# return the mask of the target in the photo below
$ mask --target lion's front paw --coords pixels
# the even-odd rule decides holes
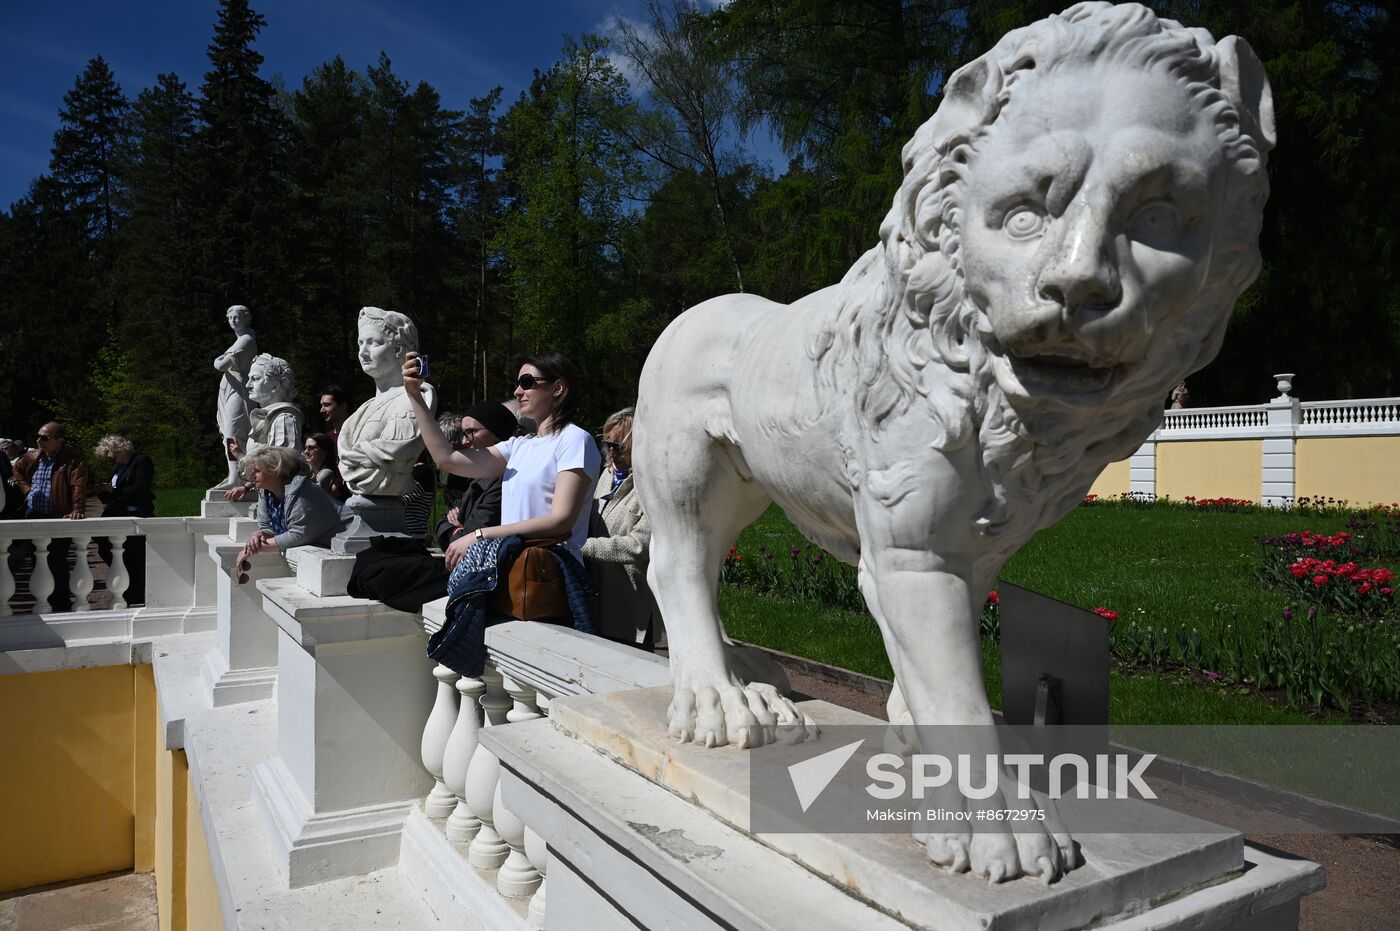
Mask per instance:
[[[745,686],[726,684],[696,688],[676,687],[669,710],[669,735],[683,742],[693,741],[708,748],[732,743],[742,750],[777,741],[793,743],[816,738],[819,732],[817,726],[771,685],[756,683]]]

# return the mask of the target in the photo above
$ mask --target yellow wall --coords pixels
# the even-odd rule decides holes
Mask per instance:
[[[1345,500],[1354,505],[1389,504],[1400,500],[1400,436],[1299,439],[1295,448],[1295,497],[1331,497]]]
[[[164,750],[156,695],[153,665],[141,665],[134,668],[133,763],[134,860],[134,869],[138,872],[151,872],[155,866],[156,795],[156,772],[157,754]]]
[[[0,892],[132,868],[136,865],[136,836],[134,759],[136,676],[132,666],[110,667],[0,676],[0,719],[4,719],[4,761],[0,765]]]
[[[156,825],[155,854],[158,916],[160,931],[185,931],[186,850],[186,794],[188,787],[188,773],[186,757],[182,751],[168,751],[161,748],[156,763]]]
[[[1178,500],[1190,496],[1201,498],[1231,497],[1259,502],[1261,490],[1261,456],[1262,442],[1258,440],[1219,440],[1213,441],[1160,442],[1156,445],[1156,493],[1158,497],[1167,496]]]
[[[0,676],[0,719],[5,720],[4,756],[0,770],[0,893],[120,870],[155,871],[160,931],[220,931],[224,928],[213,868],[184,751],[165,749],[152,666],[124,666]]]
[[[188,782],[185,794],[187,802],[186,833],[186,877],[185,900],[187,912],[186,928],[201,931],[222,931],[224,927],[216,883],[201,816],[196,803],[197,799],[192,782]]]
[[[1130,469],[1128,460],[1123,460],[1118,462],[1114,462],[1105,467],[1092,486],[1089,493],[1102,498],[1107,498],[1126,493],[1130,490]]]

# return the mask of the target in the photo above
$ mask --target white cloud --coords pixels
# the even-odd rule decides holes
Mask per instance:
[[[627,81],[634,96],[642,96],[650,90],[650,82],[637,68],[630,58],[620,50],[624,25],[645,41],[651,42],[657,36],[651,25],[617,14],[609,14],[594,27],[596,32],[610,40],[611,46],[607,55],[608,60]]]

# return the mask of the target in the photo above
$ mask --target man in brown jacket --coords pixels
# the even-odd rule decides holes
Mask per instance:
[[[25,519],[55,518],[84,519],[89,482],[89,470],[85,457],[77,450],[67,447],[64,426],[51,421],[39,429],[36,438],[37,448],[25,454],[14,465],[15,479],[20,492],[25,496]],[[51,541],[48,551],[48,563],[56,584],[50,602],[55,610],[64,611],[71,607],[72,597],[69,587],[68,557],[72,544],[69,538],[58,538]],[[44,606],[36,605],[35,611],[43,612]]]

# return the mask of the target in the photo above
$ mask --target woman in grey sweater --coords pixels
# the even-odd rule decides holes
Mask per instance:
[[[308,463],[295,451],[282,447],[269,446],[259,448],[243,458],[242,470],[258,489],[258,511],[259,529],[250,537],[240,556],[240,560],[275,547],[280,553],[297,546],[329,547],[332,537],[342,528],[340,505],[310,477]]]

